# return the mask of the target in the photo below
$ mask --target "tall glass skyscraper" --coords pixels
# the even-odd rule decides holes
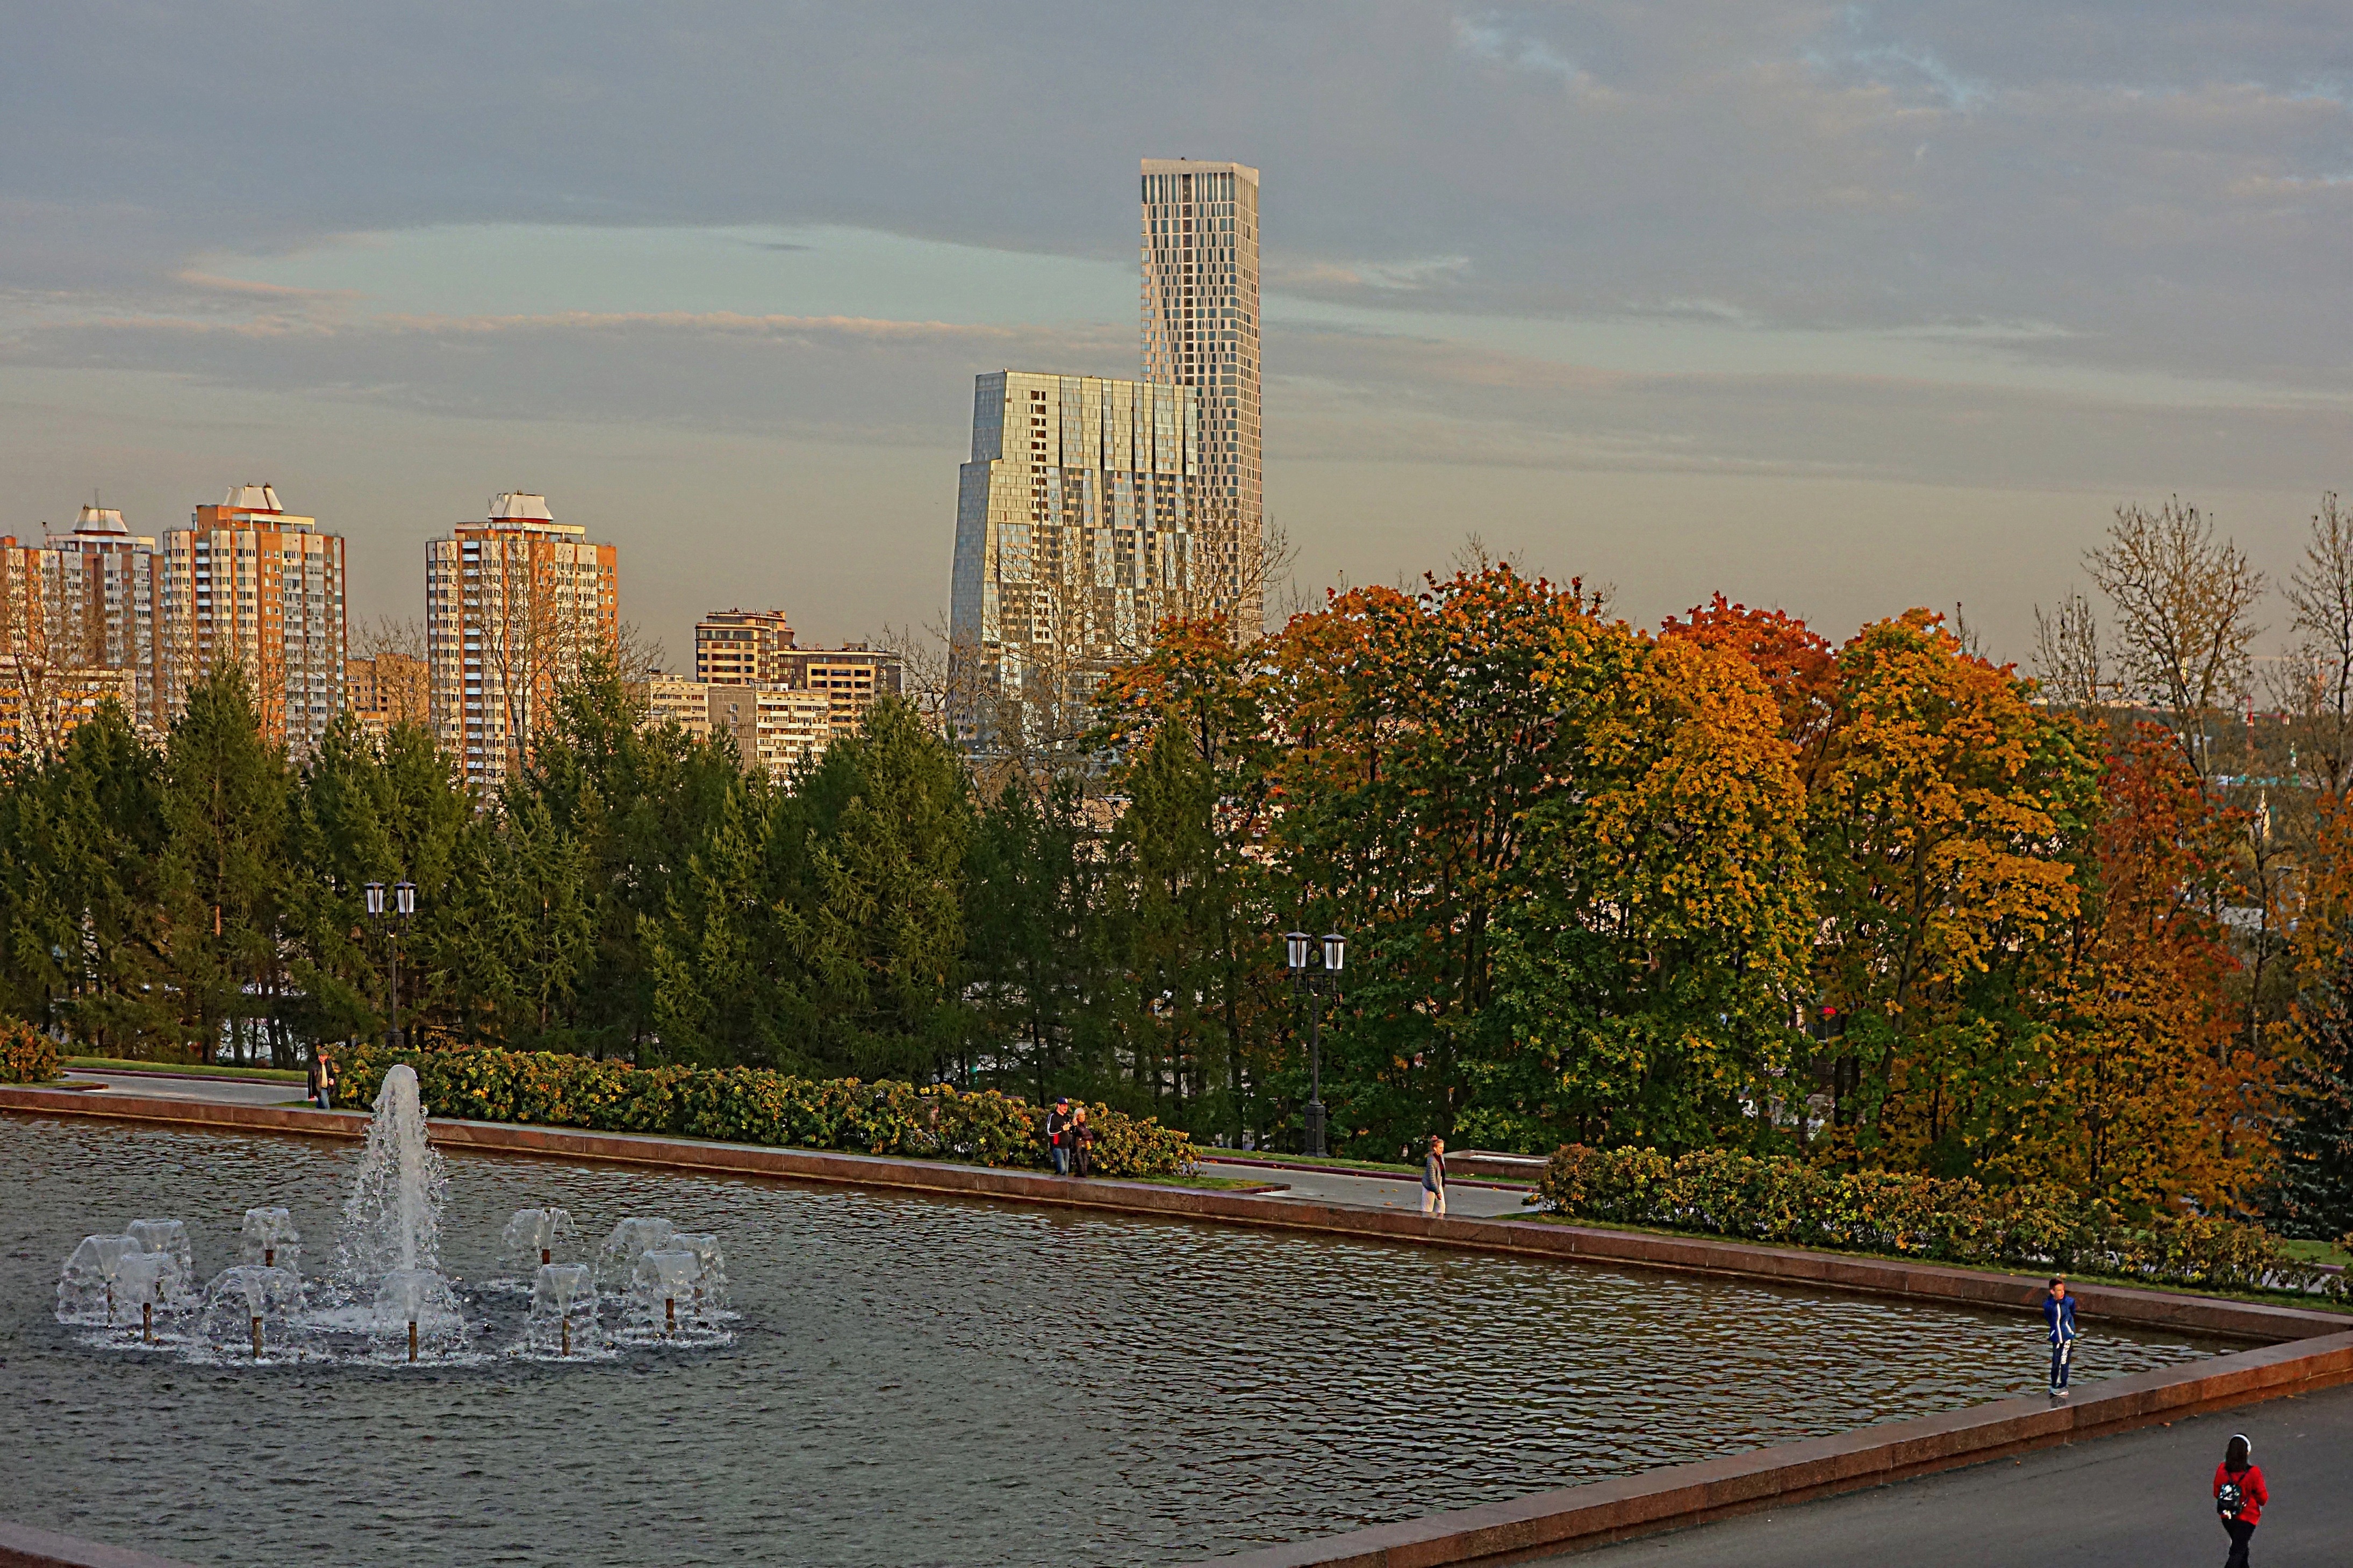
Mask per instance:
[[[1256,637],[1263,622],[1258,170],[1238,163],[1142,160],[1142,324],[1144,380],[1198,389],[1202,494],[1195,525],[1197,561],[1206,578],[1195,586],[1204,603],[1230,607],[1238,640]]]

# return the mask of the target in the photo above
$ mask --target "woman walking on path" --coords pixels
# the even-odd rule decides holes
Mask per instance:
[[[2226,1568],[2250,1568],[2249,1547],[2263,1506],[2270,1500],[2262,1470],[2252,1463],[2250,1440],[2242,1434],[2231,1436],[2224,1458],[2214,1474],[2213,1491],[2217,1510],[2232,1543]]]
[[[323,1047],[313,1046],[309,1078],[309,1095],[320,1110],[332,1110],[332,1092],[335,1079],[327,1052]]]
[[[2075,1300],[2068,1295],[2063,1277],[2052,1278],[2042,1310],[2048,1325],[2051,1352],[2050,1393],[2054,1399],[2068,1396],[2073,1351],[2077,1335]]]
[[[1092,1147],[1094,1141],[1094,1131],[1088,1121],[1084,1104],[1073,1107],[1069,1134],[1071,1143],[1071,1175],[1083,1178],[1092,1175]]]
[[[1432,1137],[1424,1164],[1422,1184],[1423,1189],[1422,1213],[1441,1215],[1446,1214],[1446,1168],[1443,1156],[1445,1145],[1441,1138]]]

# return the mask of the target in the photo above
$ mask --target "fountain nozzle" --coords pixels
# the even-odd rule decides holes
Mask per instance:
[[[665,1334],[674,1334],[676,1327],[675,1298],[665,1298],[666,1322]]]
[[[250,1329],[253,1357],[258,1361],[262,1356],[263,1340],[263,1318],[259,1315],[253,1315],[250,1320]]]
[[[411,1319],[407,1325],[408,1363],[414,1363],[417,1361],[418,1348],[418,1330],[417,1321]]]

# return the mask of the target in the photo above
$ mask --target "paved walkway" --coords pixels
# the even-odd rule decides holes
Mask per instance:
[[[1364,1208],[1398,1208],[1419,1212],[1421,1192],[1416,1177],[1314,1172],[1228,1163],[1211,1160],[1202,1163],[1206,1174],[1284,1184],[1285,1191],[1265,1194],[1268,1201],[1312,1201]],[[213,1101],[263,1106],[300,1102],[303,1096],[300,1082],[253,1082],[206,1077],[174,1078],[69,1068],[69,1080],[102,1083],[107,1089],[153,1098]],[[1520,1191],[1456,1184],[1449,1188],[1450,1214],[1474,1217],[1514,1216],[1524,1213]]]
[[[299,1081],[251,1081],[205,1077],[173,1078],[142,1074],[122,1074],[69,1068],[64,1076],[70,1082],[99,1082],[107,1089],[143,1097],[269,1106],[303,1101],[303,1084]]]
[[[1419,1212],[1422,1194],[1417,1176],[1279,1169],[1220,1162],[1208,1157],[1201,1164],[1203,1174],[1283,1184],[1286,1191],[1264,1194],[1267,1201],[1309,1201],[1363,1208],[1398,1208]],[[1452,1184],[1448,1189],[1449,1215],[1474,1217],[1516,1216],[1525,1213],[1520,1190]]]
[[[2221,1563],[2228,1548],[2209,1499],[2212,1470],[2232,1432],[2247,1433],[2274,1499],[2253,1539],[2253,1562],[2261,1568],[2344,1568],[2353,1553],[2353,1386],[2300,1398],[2279,1400],[1926,1478],[1546,1561],[1563,1568],[2150,1568]]]

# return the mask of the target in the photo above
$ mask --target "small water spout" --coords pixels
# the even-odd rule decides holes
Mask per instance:
[[[639,1258],[632,1289],[633,1316],[649,1326],[654,1317],[654,1303],[659,1301],[662,1337],[674,1337],[679,1330],[678,1302],[683,1298],[692,1303],[691,1293],[702,1266],[696,1253],[682,1250],[660,1250],[645,1252]],[[707,1326],[699,1313],[690,1312],[690,1325],[699,1328]]]
[[[502,1234],[500,1257],[502,1267],[513,1270],[515,1279],[531,1278],[533,1269],[553,1263],[559,1246],[569,1249],[577,1246],[578,1233],[566,1211],[559,1207],[522,1209],[513,1215]]]
[[[141,1267],[131,1260],[144,1258],[144,1250],[137,1239],[128,1235],[86,1237],[62,1267],[57,1297],[56,1317],[59,1322],[111,1326],[115,1321],[116,1282],[129,1270],[135,1273]],[[141,1275],[141,1283],[152,1289],[152,1274]]]
[[[552,1345],[563,1358],[598,1347],[601,1338],[598,1318],[598,1297],[590,1268],[583,1265],[549,1264],[541,1266],[535,1272],[526,1334],[526,1349],[543,1355]]]
[[[196,1321],[195,1339],[217,1353],[232,1353],[249,1345],[252,1357],[259,1361],[272,1345],[290,1349],[301,1325],[302,1288],[300,1277],[290,1268],[248,1262],[225,1269],[207,1286]]]
[[[598,1288],[608,1290],[624,1291],[633,1289],[639,1258],[647,1252],[668,1247],[676,1227],[665,1218],[637,1216],[620,1220],[598,1251],[595,1272]]]
[[[301,1255],[300,1235],[288,1209],[281,1207],[258,1207],[246,1210],[240,1236],[240,1261],[266,1268],[281,1268],[299,1274]]]
[[[466,1349],[468,1334],[461,1309],[448,1280],[438,1274],[420,1269],[393,1270],[383,1279],[375,1301],[371,1321],[375,1334],[405,1343],[407,1362],[416,1363],[427,1349],[440,1356]]]

